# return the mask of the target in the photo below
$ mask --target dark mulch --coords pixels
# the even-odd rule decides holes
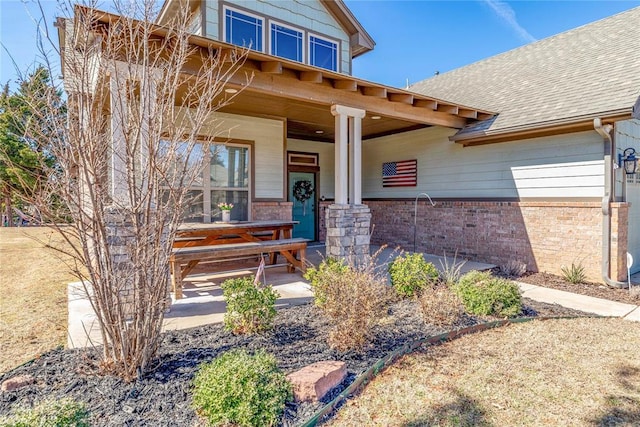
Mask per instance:
[[[346,381],[324,399],[326,403],[348,385],[358,375],[379,359],[406,342],[445,332],[423,321],[416,302],[404,301],[390,306],[389,317],[376,329],[374,342],[361,352],[338,353],[327,346],[329,322],[313,305],[304,305],[278,311],[274,331],[262,336],[236,336],[224,330],[219,324],[166,333],[155,369],[134,383],[126,383],[112,376],[99,376],[92,373],[95,357],[92,351],[54,350],[0,377],[0,382],[17,375],[32,374],[37,380],[36,384],[12,393],[0,393],[0,415],[7,415],[15,405],[30,405],[45,399],[68,397],[85,403],[91,414],[93,426],[185,426],[198,425],[199,421],[191,406],[190,384],[198,365],[211,360],[221,353],[237,347],[253,350],[264,349],[276,356],[281,369],[288,373],[314,362],[324,360],[341,360],[346,362],[349,376]],[[580,316],[588,314],[554,305],[539,303],[525,298],[523,316]],[[289,404],[281,425],[287,426],[299,425],[321,407],[322,403]],[[466,316],[457,327],[469,326],[489,319]]]
[[[628,289],[619,289],[596,283],[587,283],[573,284],[564,280],[562,277],[547,273],[537,273],[529,272],[524,275],[516,279],[517,280],[526,283],[575,293],[625,303],[637,305],[640,304],[640,293],[630,293]]]

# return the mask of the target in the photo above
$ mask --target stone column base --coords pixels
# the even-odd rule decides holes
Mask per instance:
[[[341,205],[333,204],[327,207],[325,215],[326,227],[326,257],[339,258],[345,259],[351,264],[355,266],[362,266],[369,262],[370,258],[370,234],[371,212],[367,205]]]

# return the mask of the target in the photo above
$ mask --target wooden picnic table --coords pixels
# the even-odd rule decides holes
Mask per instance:
[[[272,265],[276,263],[278,254],[284,255],[289,264],[288,271],[293,272],[296,267],[304,271],[306,239],[292,238],[292,231],[296,221],[243,221],[227,223],[195,224],[184,224],[179,227],[173,247],[173,253],[170,260],[174,292],[177,300],[182,297],[182,279],[201,261],[220,261],[239,256],[270,254],[270,261]]]
[[[263,240],[267,240],[288,239],[292,237],[293,226],[299,222],[295,221],[274,220],[268,221],[241,221],[226,223],[217,222],[215,223],[194,223],[184,224],[179,227],[173,246],[175,248],[247,242],[255,242]]]

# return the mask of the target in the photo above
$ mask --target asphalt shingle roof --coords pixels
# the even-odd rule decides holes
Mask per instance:
[[[546,123],[631,108],[640,94],[640,7],[630,10],[442,74],[414,84],[409,89],[418,93],[481,109],[499,112],[498,116],[484,123],[473,126],[461,132],[474,133],[478,131],[502,132],[510,129],[536,124],[542,126]]]

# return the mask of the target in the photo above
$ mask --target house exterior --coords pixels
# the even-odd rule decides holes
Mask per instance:
[[[187,220],[215,221],[218,201],[234,202],[233,220],[292,219],[300,222],[293,234],[327,243],[327,255],[343,255],[348,251],[364,251],[370,242],[437,254],[442,253],[500,265],[512,260],[525,262],[529,270],[559,273],[562,266],[581,262],[591,280],[614,283],[627,277],[626,251],[640,261],[640,174],[626,175],[617,167],[619,153],[632,146],[640,153],[640,122],[632,118],[632,108],[640,93],[640,38],[636,37],[640,7],[418,83],[405,90],[365,81],[351,76],[352,60],[375,47],[374,41],[341,0],[241,1],[202,0],[189,2],[193,15],[194,44],[216,50],[239,44],[251,49],[244,68],[255,76],[234,102],[217,114],[227,129],[227,139],[204,173],[203,185],[192,190],[203,196],[191,207]],[[181,2],[166,0],[156,23],[164,26]],[[410,170],[408,182],[392,178],[403,166]],[[435,207],[417,196],[425,192],[435,201]],[[230,88],[244,86],[240,78],[230,80]],[[241,178],[230,182],[229,167]],[[631,271],[640,270],[638,261]]]

